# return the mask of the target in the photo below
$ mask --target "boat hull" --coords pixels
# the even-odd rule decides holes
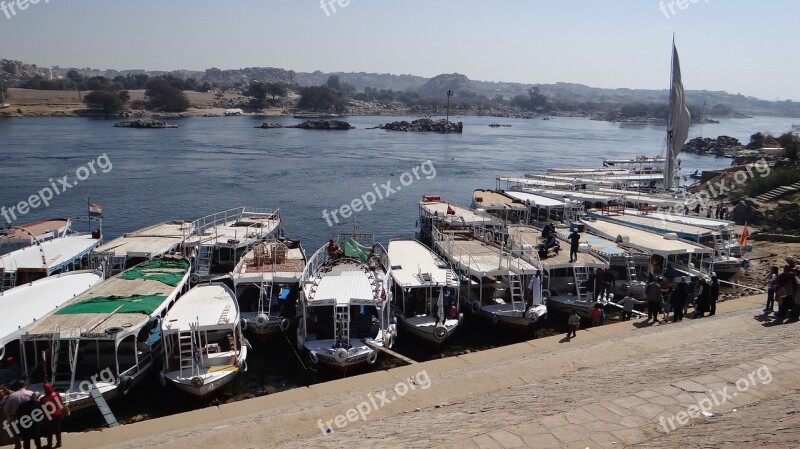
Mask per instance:
[[[437,337],[435,322],[434,317],[429,317],[430,324],[422,326],[402,317],[398,314],[399,327],[402,333],[409,335],[430,345],[437,347],[443,345],[454,333],[459,324],[458,320],[446,320],[445,324],[442,326],[445,330],[443,334],[439,333]]]

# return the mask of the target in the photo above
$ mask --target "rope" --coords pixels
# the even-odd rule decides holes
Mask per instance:
[[[303,362],[301,358],[294,347],[294,346],[289,339],[285,332],[281,327],[280,329],[287,342],[299,361],[304,370],[308,370],[308,369]]]

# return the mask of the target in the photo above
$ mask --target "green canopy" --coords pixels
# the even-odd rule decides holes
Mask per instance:
[[[188,261],[180,259],[156,259],[144,262],[126,271],[119,276],[123,279],[130,280],[141,279],[158,281],[173,287],[177,286],[182,280],[190,266]],[[178,269],[182,271],[163,271],[166,269]]]
[[[74,304],[69,305],[57,311],[56,315],[77,314],[107,314],[116,311],[119,313],[132,313],[148,315],[157,309],[165,300],[167,296],[161,295],[135,295],[126,297],[116,296],[101,296],[89,298]]]
[[[372,251],[372,247],[363,245],[358,242],[349,236],[345,236],[343,240],[343,250],[345,257],[354,258],[358,259],[365,263],[368,263],[369,257]]]

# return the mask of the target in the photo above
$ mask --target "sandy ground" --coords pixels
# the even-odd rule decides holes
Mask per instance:
[[[580,331],[571,342],[559,336],[535,340],[502,348],[369,374],[183,415],[82,435],[66,435],[66,447],[157,448],[178,448],[208,446],[248,448],[365,447],[540,448],[544,447],[609,448],[634,447],[800,447],[796,398],[800,397],[800,351],[795,343],[800,335],[800,323],[770,326],[760,321],[757,311],[764,297],[749,297],[721,303],[716,317],[659,325],[633,321]],[[771,371],[770,380],[752,384],[750,389],[712,408],[713,417],[698,417],[673,431],[665,432],[658,418],[671,418],[707,397],[709,390],[729,387],[764,365]],[[371,412],[366,420],[357,420],[324,435],[318,426],[388,390],[394,401]],[[414,376],[419,387],[400,398],[391,394],[397,382],[407,382]],[[429,388],[422,390],[419,374],[423,369],[429,379]]]

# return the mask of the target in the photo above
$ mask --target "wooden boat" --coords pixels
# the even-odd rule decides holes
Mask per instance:
[[[132,232],[128,233],[101,246],[92,251],[91,258],[94,266],[103,266],[107,276],[112,276],[145,261],[181,250],[181,246],[192,233],[193,229],[192,223],[180,220],[175,220],[154,225]]]
[[[301,279],[306,265],[306,256],[298,239],[276,239],[257,244],[241,260],[233,270],[232,278],[245,331],[263,342],[276,335],[288,331],[298,316],[298,300]]]
[[[349,233],[339,235],[336,243],[322,246],[308,261],[302,276],[303,294],[301,305],[302,316],[298,326],[298,346],[308,351],[311,362],[320,364],[345,372],[365,363],[372,364],[377,360],[378,353],[376,347],[391,348],[397,335],[397,328],[392,315],[390,292],[387,288],[389,265],[388,256],[382,245],[373,242],[373,235],[365,233]]]
[[[161,320],[182,294],[189,289],[190,263],[186,258],[167,256],[142,263],[102,282],[74,298],[60,308],[34,323],[21,337],[21,356],[26,377],[32,379],[32,390],[41,390],[41,384],[48,383],[61,390],[64,402],[74,411],[93,405],[92,391],[100,392],[105,399],[113,399],[127,393],[149,375],[161,359]]]
[[[442,259],[421,243],[414,240],[397,240],[389,242],[388,255],[391,268],[391,280],[390,285],[395,316],[397,317],[401,333],[406,333],[430,344],[438,346],[446,342],[453,334],[462,319],[458,298],[459,284],[457,276]]]
[[[233,291],[226,285],[218,283],[196,285],[180,299],[167,313],[161,324],[165,360],[163,372],[159,374],[163,384],[172,384],[180,390],[197,397],[204,398],[220,390],[238,374],[247,370],[246,361],[248,350],[242,331],[241,319],[237,302]]]

